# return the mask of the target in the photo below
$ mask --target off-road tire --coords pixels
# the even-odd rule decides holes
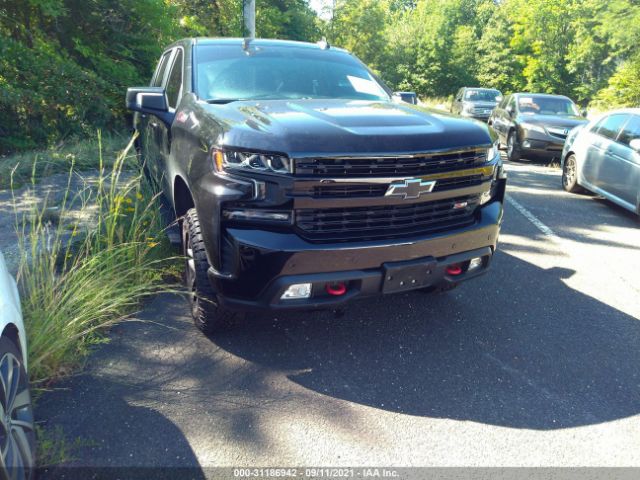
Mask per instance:
[[[199,221],[195,208],[191,208],[184,216],[182,223],[182,235],[183,253],[185,257],[185,265],[184,282],[188,292],[192,315],[196,327],[206,334],[213,334],[228,328],[233,322],[241,319],[243,315],[238,312],[232,311],[219,305],[218,298],[209,280],[207,273],[210,266],[206,254]]]

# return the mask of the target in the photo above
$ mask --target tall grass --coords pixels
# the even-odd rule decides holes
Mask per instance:
[[[92,345],[102,341],[104,328],[124,319],[137,309],[146,296],[172,288],[163,279],[163,272],[171,260],[167,260],[168,247],[159,210],[159,199],[146,183],[139,169],[132,173],[123,171],[134,139],[117,156],[108,170],[102,157],[101,138],[98,134],[98,178],[95,184],[74,192],[70,187],[75,170],[73,164],[69,173],[67,189],[57,210],[57,219],[54,223],[47,213],[50,207],[46,198],[28,217],[17,218],[20,258],[17,278],[21,291],[23,312],[27,334],[30,377],[37,384],[70,372],[82,359]]]

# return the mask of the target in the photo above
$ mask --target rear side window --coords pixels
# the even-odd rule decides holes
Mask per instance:
[[[616,139],[620,130],[628,118],[628,115],[616,114],[607,117],[600,121],[597,128],[596,133],[612,140]]]
[[[177,53],[167,84],[166,89],[168,104],[171,108],[176,108],[181,91],[182,83],[182,66],[183,54],[181,48]]]
[[[157,68],[152,81],[151,86],[158,87],[162,86],[162,83],[167,66],[171,53],[171,51],[167,51],[162,57]]]
[[[632,115],[620,134],[618,141],[628,146],[632,140],[640,138],[640,116]]]

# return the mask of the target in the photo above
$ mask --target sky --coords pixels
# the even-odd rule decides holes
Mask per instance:
[[[332,5],[333,1],[331,0],[309,0],[309,4],[321,17],[325,16],[329,13],[327,11],[323,12],[323,7],[326,7]]]

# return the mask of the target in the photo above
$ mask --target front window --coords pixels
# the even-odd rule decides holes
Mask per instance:
[[[245,51],[241,45],[199,45],[196,52],[196,93],[200,98],[213,102],[222,102],[238,100],[273,99],[329,99],[378,100],[389,101],[390,97],[383,87],[363,65],[349,54],[335,50],[318,50],[296,47],[250,45],[249,50]]]
[[[501,95],[499,91],[495,90],[477,89],[468,89],[465,93],[464,99],[471,102],[497,102],[497,98]]]
[[[553,115],[556,116],[578,116],[579,112],[576,106],[571,100],[562,97],[532,96],[523,95],[518,98],[518,108],[521,113],[528,114]]]

